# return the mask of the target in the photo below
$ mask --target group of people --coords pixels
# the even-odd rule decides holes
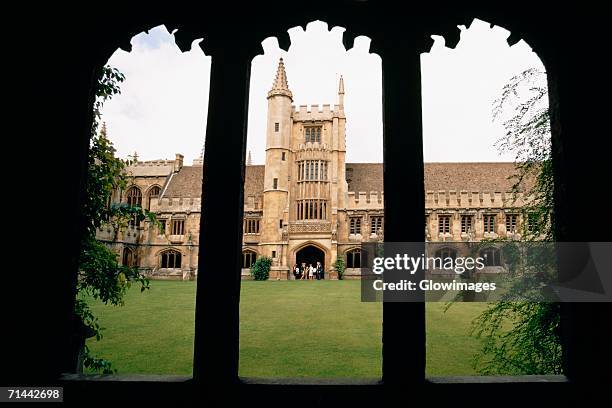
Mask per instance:
[[[324,270],[322,266],[321,262],[317,262],[315,267],[311,264],[307,265],[304,261],[299,267],[296,263],[293,268],[293,274],[296,280],[319,280],[324,279]]]

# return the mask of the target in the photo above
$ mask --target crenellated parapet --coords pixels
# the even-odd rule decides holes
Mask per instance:
[[[192,197],[188,198],[164,197],[151,204],[151,211],[161,213],[174,213],[178,212],[191,213],[199,213],[201,208],[201,198]]]
[[[333,110],[330,104],[324,104],[322,105],[316,104],[310,105],[301,105],[298,107],[292,106],[292,118],[294,122],[307,121],[331,121],[335,117],[344,117],[344,113],[342,107],[337,104],[333,105]]]
[[[373,191],[369,192],[347,192],[347,209],[382,209],[384,205],[384,192]]]
[[[175,170],[176,160],[150,160],[148,161],[143,161],[131,162],[131,164],[126,167],[126,173],[133,177],[164,177],[170,174]]]
[[[483,209],[490,208],[497,208],[520,207],[525,204],[523,195],[520,193],[493,191],[486,192],[480,191],[468,191],[444,190],[436,191],[428,190],[425,194],[425,207],[428,209],[446,209],[469,208]]]

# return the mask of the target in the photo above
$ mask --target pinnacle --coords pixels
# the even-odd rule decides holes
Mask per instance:
[[[275,95],[282,95],[287,96],[292,99],[292,94],[288,87],[288,83],[283,58],[281,57],[278,64],[276,76],[271,90],[268,93],[268,98]]]

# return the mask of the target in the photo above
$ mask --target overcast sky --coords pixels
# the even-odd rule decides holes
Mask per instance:
[[[130,54],[118,49],[108,62],[125,74],[127,80],[121,85],[122,93],[105,104],[102,118],[107,123],[109,138],[114,142],[118,156],[124,158],[136,151],[141,160],[173,158],[175,153],[183,153],[188,164],[199,155],[204,142],[209,88],[211,58],[204,55],[196,39],[190,51],[183,53],[176,47],[172,34],[161,26],[133,37]],[[455,49],[446,48],[443,37],[434,36],[435,43],[430,52],[422,55],[422,88],[425,161],[512,161],[512,156],[500,156],[492,144],[505,132],[500,124],[492,122],[491,111],[492,104],[509,78],[530,67],[543,68],[540,60],[523,40],[509,48],[506,42],[509,31],[475,19],[469,29],[461,26],[461,40]],[[341,73],[345,80],[345,110],[347,117],[347,162],[382,162],[382,146],[381,60],[379,56],[369,53],[369,38],[357,37],[354,48],[346,51],[341,40],[344,29],[339,27],[328,28],[327,23],[311,22],[305,31],[299,27],[289,30],[291,45],[288,53],[279,49],[276,37],[263,40],[264,53],[253,60],[251,78],[249,110],[248,145],[254,164],[264,163],[267,102],[266,95],[272,84],[279,57],[284,57],[290,89],[294,92],[294,105],[337,104],[338,79]]]

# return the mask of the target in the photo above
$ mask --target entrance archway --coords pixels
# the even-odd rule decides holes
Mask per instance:
[[[307,265],[311,264],[315,267],[317,262],[320,262],[325,271],[325,253],[320,249],[312,245],[308,245],[301,249],[296,253],[296,263],[300,266],[303,262]]]

